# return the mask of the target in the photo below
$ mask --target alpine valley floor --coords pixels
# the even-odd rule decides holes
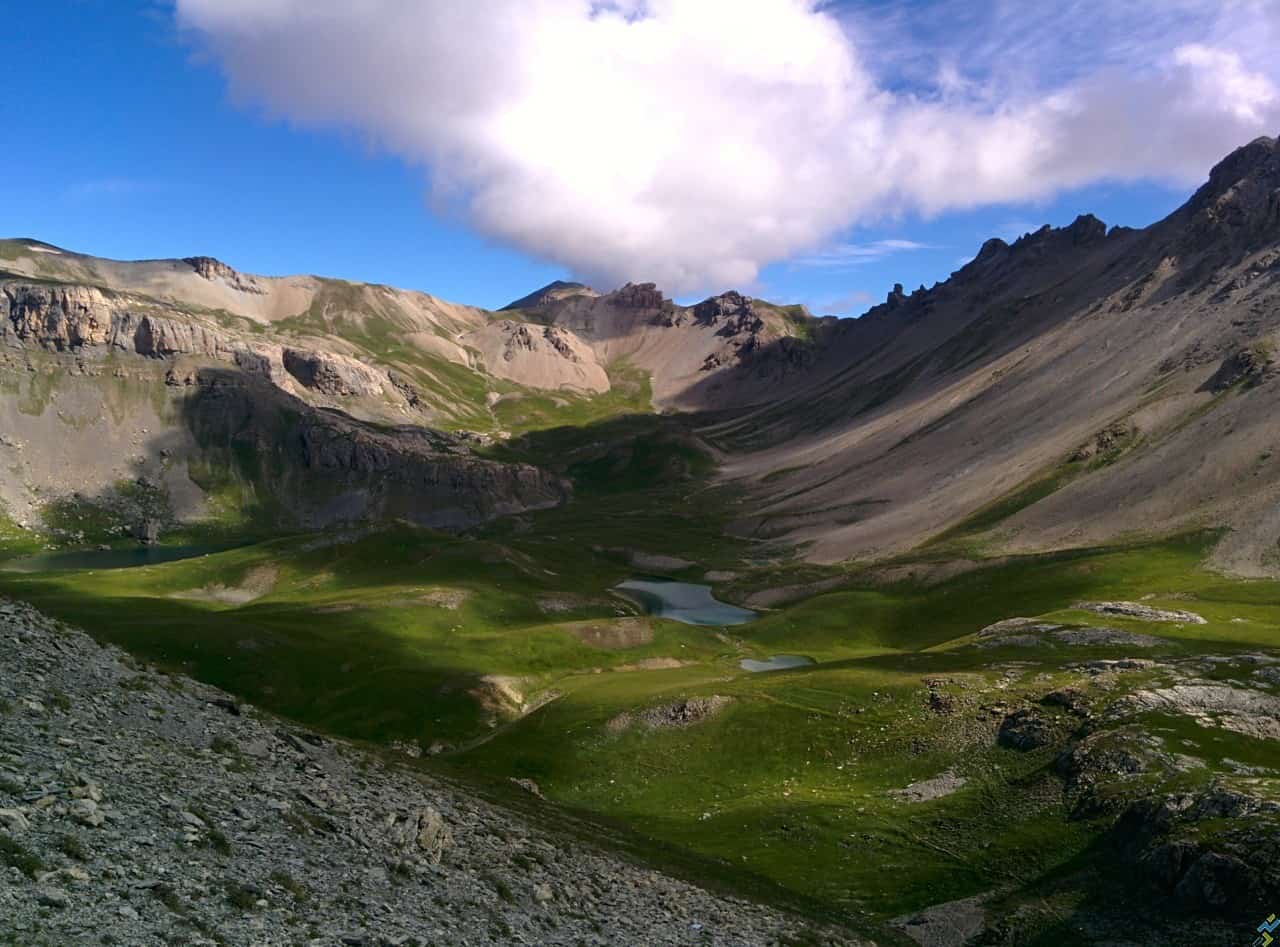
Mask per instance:
[[[1216,538],[1210,534],[1033,556],[959,559],[950,551],[867,567],[818,567],[787,559],[780,549],[722,537],[735,497],[701,478],[659,483],[673,441],[650,420],[626,425],[632,463],[602,479],[590,465],[576,471],[576,502],[452,535],[406,526],[278,537],[188,559],[133,568],[0,574],[0,592],[85,629],[160,668],[189,675],[321,732],[406,750],[406,760],[540,821],[585,820],[634,855],[690,879],[752,896],[884,943],[955,943],[950,919],[962,917],[982,943],[1235,943],[1274,890],[1278,820],[1275,744],[1280,697],[1280,582],[1224,578],[1201,567]],[[660,572],[709,581],[719,598],[759,607],[759,620],[718,630],[646,617],[610,589],[631,574]],[[815,665],[768,673],[743,672],[738,661],[783,652],[809,656]],[[1090,602],[1135,602],[1098,614]],[[34,698],[57,700],[32,681]]]

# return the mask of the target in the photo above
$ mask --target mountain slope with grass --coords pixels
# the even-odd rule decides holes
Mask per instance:
[[[207,258],[127,264],[96,260],[25,240],[0,246],[0,591],[169,673],[197,680],[325,736],[374,744],[464,793],[521,813],[558,838],[595,837],[662,871],[811,918],[830,942],[918,945],[1231,944],[1246,942],[1280,898],[1280,597],[1275,342],[1280,339],[1280,144],[1263,138],[1228,156],[1184,208],[1146,230],[1110,229],[1094,218],[987,245],[944,284],[890,297],[857,321],[826,318],[730,292],[684,307],[648,283],[606,292],[554,283],[495,314],[393,289],[321,279],[248,277]],[[33,925],[58,907],[40,893],[79,877],[23,875],[24,852],[52,858],[49,822],[77,799],[45,801],[1,784],[0,856],[24,878],[13,902]],[[0,705],[0,729],[81,698],[30,676],[19,649],[5,658],[10,695]],[[703,625],[653,604],[665,581],[689,582],[700,601],[734,605],[734,625]],[[528,932],[546,906],[511,912],[497,882],[477,877],[476,916]],[[244,918],[188,902],[199,883],[178,877],[183,915],[241,927]],[[771,922],[734,943],[814,943]],[[37,831],[36,845],[15,849],[10,808]],[[289,888],[263,883],[269,914]],[[35,780],[25,755],[0,769]],[[589,903],[566,929],[592,931]],[[554,904],[578,904],[550,880]]]

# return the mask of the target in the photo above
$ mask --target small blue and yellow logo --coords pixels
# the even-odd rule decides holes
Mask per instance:
[[[1269,947],[1277,938],[1272,936],[1280,926],[1280,921],[1275,914],[1272,914],[1256,928],[1259,936],[1253,943],[1252,947]]]

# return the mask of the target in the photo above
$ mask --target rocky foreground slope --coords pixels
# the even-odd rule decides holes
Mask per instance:
[[[279,945],[460,945],[781,944],[800,934],[802,923],[772,910],[717,895],[539,829],[397,764],[282,723],[201,684],[151,671],[22,605],[0,602],[0,942],[28,947],[88,944]],[[851,937],[824,935],[805,943],[858,943]]]

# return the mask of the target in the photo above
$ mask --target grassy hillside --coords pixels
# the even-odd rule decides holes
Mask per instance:
[[[1056,747],[1022,754],[994,743],[1000,710],[1086,680],[1082,662],[1131,654],[1125,646],[975,648],[973,635],[986,624],[1014,616],[1041,616],[1077,627],[1098,619],[1071,609],[1076,600],[1120,598],[1195,609],[1209,623],[1174,627],[1108,618],[1107,626],[1160,636],[1143,658],[1176,661],[1266,647],[1280,638],[1280,583],[1231,581],[1199,569],[1209,537],[1004,561],[934,584],[874,581],[871,573],[798,567],[721,533],[730,498],[705,488],[705,456],[655,418],[632,418],[592,429],[539,433],[505,449],[558,460],[580,486],[578,502],[458,537],[401,527],[359,533],[283,538],[184,561],[133,569],[0,576],[0,593],[27,600],[163,666],[179,668],[322,730],[378,741],[407,740],[444,752],[425,763],[500,796],[514,792],[508,778],[533,779],[548,800],[631,831],[653,857],[682,859],[686,870],[751,890],[789,892],[819,910],[874,923],[940,901],[994,890],[1018,903],[1063,876],[1104,877],[1097,847],[1107,818],[1069,819],[1054,766]],[[838,579],[841,587],[766,613],[755,623],[719,631],[643,617],[609,589],[635,571],[626,560],[635,550],[696,561],[681,574],[732,568],[740,578],[719,585],[725,598],[803,580]],[[1176,721],[1160,739],[1206,761],[1196,780],[1231,771],[1225,760],[1267,762],[1266,742]],[[730,698],[719,712],[689,727],[619,726],[619,719],[700,697]],[[942,773],[968,780],[957,792],[930,802],[906,803],[892,793]],[[739,660],[800,653],[819,662],[812,667],[762,674],[744,672]],[[1043,943],[1069,943],[1048,906],[1028,930]],[[939,687],[955,705],[941,714],[930,700]]]

